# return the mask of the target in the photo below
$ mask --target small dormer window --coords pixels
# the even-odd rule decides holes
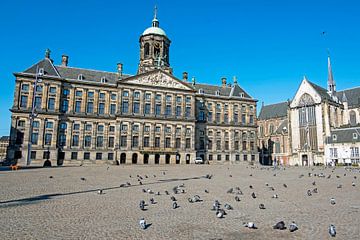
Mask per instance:
[[[244,93],[240,93],[240,97],[243,98],[244,97]]]
[[[355,141],[358,137],[358,134],[357,133],[353,133],[353,138]]]
[[[215,95],[218,96],[220,95],[220,91],[218,89],[216,92],[215,90]]]
[[[78,76],[78,80],[84,80],[84,78],[83,74],[79,74]]]
[[[204,90],[203,89],[199,89],[199,94],[204,94]]]
[[[102,77],[101,79],[101,83],[106,83],[107,81],[106,77]]]
[[[333,141],[336,141],[337,140],[337,136],[338,135],[334,134],[332,136]]]
[[[44,74],[44,68],[39,68],[38,74],[39,76],[43,76]]]

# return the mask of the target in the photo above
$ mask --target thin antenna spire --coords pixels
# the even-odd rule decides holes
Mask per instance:
[[[155,4],[154,11],[154,19],[157,19],[157,6]]]
[[[154,11],[154,19],[152,21],[152,27],[159,27],[159,21],[157,19],[157,7],[155,4]]]

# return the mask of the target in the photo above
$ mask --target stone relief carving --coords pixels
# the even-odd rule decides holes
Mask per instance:
[[[154,86],[158,86],[170,88],[184,89],[188,89],[187,87],[168,76],[159,72],[158,73],[146,76],[142,76],[138,77],[135,79],[128,81],[130,83],[141,84]]]

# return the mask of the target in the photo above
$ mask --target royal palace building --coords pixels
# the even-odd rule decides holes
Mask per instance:
[[[167,35],[159,26],[156,13],[151,27],[147,28],[140,37],[140,57],[137,74],[133,75],[123,74],[123,65],[118,63],[116,72],[110,72],[69,67],[69,57],[63,54],[60,65],[55,65],[48,49],[45,54],[45,58],[24,71],[15,73],[16,80],[11,120],[10,143],[7,153],[8,163],[29,164],[41,164],[48,159],[55,165],[78,163],[155,164],[186,164],[193,163],[195,158],[199,157],[211,163],[219,162],[258,161],[257,144],[256,101],[239,86],[235,77],[231,84],[223,77],[219,86],[197,83],[195,77],[188,81],[188,75],[185,71],[181,79],[174,77],[169,56],[171,42]]]

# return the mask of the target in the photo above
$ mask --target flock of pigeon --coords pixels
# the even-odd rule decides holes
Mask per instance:
[[[233,210],[233,207],[228,203],[222,204],[217,200],[215,200],[212,206],[211,210],[215,212],[215,216],[218,218],[224,218],[225,215],[227,215],[227,211]],[[174,195],[179,194],[186,194],[185,184],[181,184],[176,186],[172,188],[172,196],[166,189],[164,192],[165,195],[169,195],[172,202],[172,208],[176,210],[179,206],[178,202]],[[285,221],[281,221],[276,223],[273,227],[273,229],[282,230],[288,229],[291,232],[297,231],[299,228],[295,221],[293,221],[286,227]],[[227,194],[232,194],[236,196],[234,198],[236,202],[241,201],[240,196],[244,194],[239,187],[227,189]],[[151,205],[156,204],[154,197],[151,197],[148,205],[144,200],[140,200],[139,206],[140,210],[144,211]],[[316,186],[316,180],[311,183],[315,187],[307,190],[307,195],[310,196],[319,192]],[[199,195],[195,195],[188,198],[188,202],[191,203],[201,202],[203,201]],[[308,177],[330,178],[333,176],[331,174],[326,177],[323,173],[318,174],[309,172]],[[330,236],[335,237],[336,235],[336,229],[334,224],[330,224],[328,230]],[[254,222],[244,222],[243,226],[253,230],[258,228]],[[160,191],[155,192],[152,190],[143,188],[142,191],[143,193],[156,195],[161,195]],[[145,219],[141,218],[139,222],[141,228],[145,230],[151,224],[147,224]],[[136,177],[139,184],[140,185],[144,184],[141,182],[146,178],[150,178],[146,174],[143,178],[143,176],[137,175]],[[131,186],[131,182],[127,182],[120,185],[120,187],[127,187]],[[202,177],[211,180],[214,175],[207,174]],[[271,186],[267,183],[264,184],[271,191],[275,191],[275,188]],[[336,203],[335,199],[331,197],[330,202],[331,205],[335,205]],[[253,191],[250,196],[254,199],[257,197],[255,191]],[[259,206],[259,209],[266,209],[265,205],[262,202]],[[99,194],[104,194],[103,189],[100,189],[96,192]],[[271,198],[278,198],[278,194],[274,194]],[[301,174],[298,178],[303,178],[305,174]],[[356,187],[355,182],[353,181],[351,186]],[[82,182],[87,180],[85,178],[81,177]],[[253,190],[255,188],[251,185],[248,187]],[[205,189],[204,192],[209,193],[209,189]],[[283,184],[284,189],[285,188],[289,187],[285,184]],[[342,188],[342,185],[338,185],[337,188]],[[156,174],[152,176],[156,179]],[[336,175],[337,179],[341,176]],[[163,172],[161,173],[164,175],[167,173]],[[135,178],[130,175],[129,178]],[[268,170],[270,168],[264,168]],[[276,176],[276,172],[275,174],[272,176]],[[230,174],[229,177],[233,177]],[[54,178],[51,175],[50,178]],[[334,172],[334,169],[331,171]],[[343,175],[346,176],[346,173]],[[356,179],[356,176],[353,177]]]

